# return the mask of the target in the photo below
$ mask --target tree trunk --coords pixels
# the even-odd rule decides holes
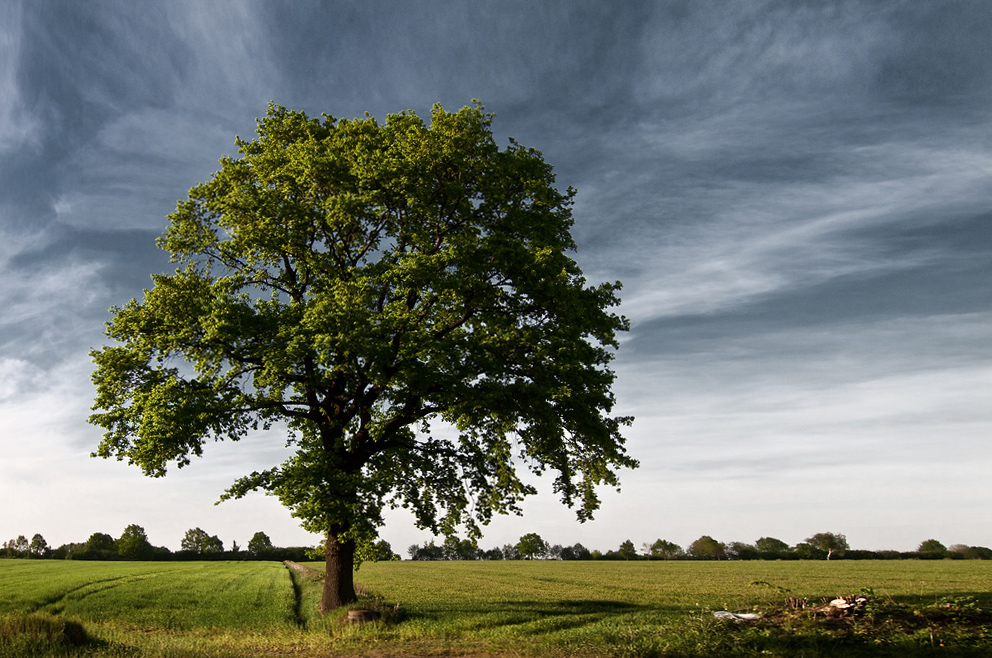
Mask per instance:
[[[329,531],[325,546],[325,573],[322,598],[319,611],[323,615],[332,610],[352,602],[356,600],[353,577],[355,544],[354,540],[338,541],[337,532]]]

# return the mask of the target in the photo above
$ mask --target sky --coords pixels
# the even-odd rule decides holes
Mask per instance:
[[[286,438],[273,430],[236,443],[213,443],[190,466],[153,480],[124,462],[91,458],[101,432],[86,422],[94,396],[89,351],[104,345],[108,309],[141,295],[152,273],[170,272],[168,257],[154,245],[178,199],[217,170],[222,155],[236,155],[235,135],[250,138],[269,101],[314,115],[384,117],[408,108],[425,117],[436,102],[453,111],[479,98],[494,115],[493,131],[502,146],[512,136],[554,164],[558,185],[576,187],[574,257],[590,282],[623,281],[621,312],[632,322],[615,360],[617,412],[637,417],[626,433],[628,451],[642,465],[621,473],[621,490],[604,489],[596,520],[580,525],[541,479],[522,516],[498,517],[485,531],[482,547],[500,546],[535,531],[552,543],[610,550],[628,538],[638,546],[661,537],[685,546],[705,534],[727,543],[773,536],[793,545],[818,532],[844,533],[853,548],[912,550],[925,539],[992,547],[992,32],[992,2],[976,1],[570,1],[264,2],[4,0],[0,13],[0,540],[39,533],[53,546],[141,524],[153,544],[177,549],[185,531],[196,526],[243,547],[257,530],[281,546],[318,544],[274,498],[260,495],[214,505],[234,478],[282,462]],[[380,534],[399,552],[432,538],[401,512],[390,512]]]

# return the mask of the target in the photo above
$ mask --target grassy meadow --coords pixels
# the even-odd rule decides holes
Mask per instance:
[[[316,611],[321,589],[315,573],[302,575],[274,562],[93,562],[0,559],[0,656],[195,657],[395,655],[564,656],[868,656],[992,656],[992,561],[664,562],[391,562],[363,565],[355,578],[369,592],[361,604],[382,611],[382,621],[357,627],[342,623],[346,610],[321,619]],[[871,601],[862,615],[852,620],[821,619],[786,602],[809,601],[810,610],[821,607],[820,599],[866,593]],[[713,619],[715,610],[759,611],[760,622],[738,624]]]

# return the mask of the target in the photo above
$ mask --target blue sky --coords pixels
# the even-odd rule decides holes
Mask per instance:
[[[605,549],[663,538],[685,545],[705,533],[727,543],[773,536],[792,544],[820,531],[842,532],[856,548],[910,550],[930,536],[947,543],[992,546],[992,101],[992,4],[983,1],[523,2],[7,2],[0,5],[0,497],[0,540],[40,532],[53,546],[139,523],[155,544],[177,548],[185,530],[196,526],[242,545],[259,529],[280,545],[315,544],[273,499],[262,496],[212,505],[234,477],[282,461],[285,441],[277,432],[207,447],[205,458],[160,480],[120,463],[90,458],[100,432],[85,423],[92,400],[90,349],[101,346],[108,308],[136,296],[170,265],[154,244],[176,202],[234,152],[234,136],[250,137],[269,100],[316,115],[379,117],[408,108],[426,117],[435,102],[454,110],[479,97],[495,115],[494,133],[543,151],[563,186],[576,187],[576,257],[590,281],[623,280],[623,312],[633,323],[616,360],[619,411],[637,416],[627,444],[642,468],[622,474],[622,492],[606,491],[596,521],[580,525],[543,482],[522,516],[497,519],[481,543],[499,546],[536,530],[551,542]],[[391,513],[382,534],[398,551],[429,538],[406,515]]]

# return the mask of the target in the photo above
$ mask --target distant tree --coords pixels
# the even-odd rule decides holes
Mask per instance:
[[[757,549],[754,545],[741,542],[732,542],[726,546],[726,554],[729,559],[738,560],[753,560],[759,558],[759,553]]]
[[[533,559],[542,558],[547,555],[549,548],[547,542],[536,533],[528,533],[521,537],[519,541],[516,545],[516,549],[524,559]]]
[[[725,555],[726,546],[709,536],[704,535],[692,543],[688,548],[687,553],[691,556],[698,559],[722,559]]]
[[[577,543],[572,546],[567,546],[562,549],[561,556],[561,560],[590,560],[592,556],[590,551],[580,543]]]
[[[151,555],[152,551],[152,547],[143,528],[135,524],[131,524],[125,528],[120,538],[116,540],[115,545],[118,555],[127,560],[147,560]]]
[[[474,560],[478,559],[479,551],[478,547],[474,541],[467,539],[460,539],[453,536],[445,538],[444,547],[445,559],[450,560]]]
[[[621,544],[617,552],[620,558],[626,560],[634,560],[638,559],[638,553],[632,541],[628,539]]]
[[[372,547],[372,554],[366,558],[370,561],[392,561],[401,560],[401,556],[397,554],[393,551],[389,542],[385,540],[378,540]]]
[[[503,560],[519,560],[523,557],[518,549],[517,545],[505,544],[501,549],[503,556]]]
[[[29,545],[29,556],[36,558],[43,558],[48,556],[50,550],[47,542],[41,534],[35,534],[32,538]]]
[[[249,541],[247,547],[248,552],[254,556],[259,556],[270,552],[274,549],[272,543],[269,537],[262,531],[257,531]]]
[[[827,555],[827,551],[821,549],[807,542],[800,542],[790,549],[790,552],[796,557],[803,560],[818,559],[824,559]]]
[[[770,555],[787,553],[791,547],[785,542],[779,539],[771,537],[762,537],[755,542],[755,547],[759,553]]]
[[[971,546],[970,549],[976,553],[977,559],[986,560],[992,560],[992,551],[989,547],[979,546]]]
[[[231,552],[235,554],[236,554],[241,552],[241,548],[236,541],[232,541]]]
[[[187,531],[181,543],[181,550],[201,554],[210,554],[223,552],[223,542],[216,536],[212,536],[198,527]]]
[[[14,542],[14,550],[18,553],[19,557],[28,557],[30,552],[30,541],[23,535],[19,535]]]
[[[411,560],[445,560],[444,546],[437,546],[433,539],[422,547],[416,544],[410,546],[408,550]]]
[[[922,542],[917,549],[917,552],[923,555],[933,557],[943,557],[949,550],[939,541],[935,539],[929,539]]]
[[[92,534],[80,548],[72,553],[72,559],[91,560],[114,560],[119,558],[114,539],[111,535],[97,532]]]
[[[503,560],[503,555],[501,549],[496,547],[490,549],[481,551],[479,557],[480,560],[485,560],[489,561],[498,560]]]
[[[845,535],[837,533],[826,532],[824,533],[818,533],[805,540],[806,543],[822,551],[826,552],[826,559],[829,561],[834,554],[841,555],[849,548]]]
[[[953,557],[959,557],[965,559],[980,559],[980,552],[977,547],[972,547],[962,544],[954,544],[946,549],[946,553]],[[922,543],[918,552],[923,553],[922,547]]]
[[[664,540],[659,538],[653,544],[644,544],[644,552],[646,556],[652,559],[663,559],[667,560],[676,559],[684,555],[684,550],[678,545],[670,541]]]

